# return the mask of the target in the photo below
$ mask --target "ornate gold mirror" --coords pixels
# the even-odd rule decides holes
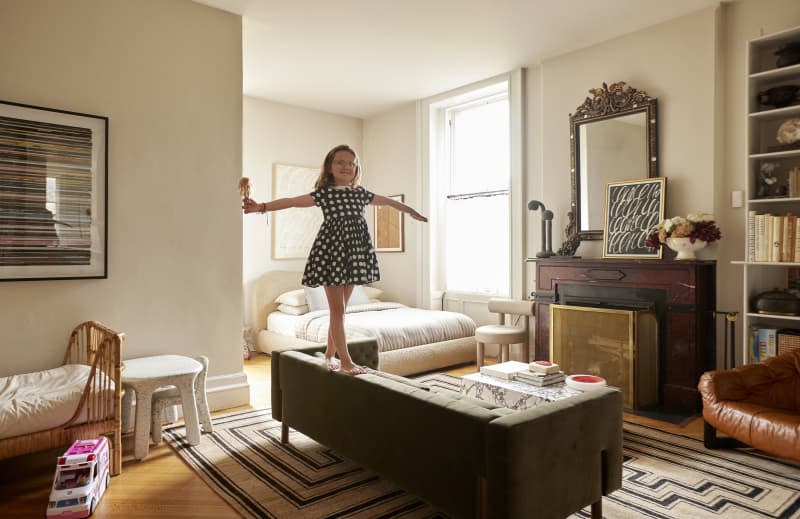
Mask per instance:
[[[603,238],[605,185],[612,181],[639,179],[658,176],[657,137],[657,100],[621,81],[608,86],[604,82],[601,88],[589,89],[594,98],[587,98],[570,117],[571,181],[571,207],[566,231],[567,237],[557,254],[569,256],[574,254],[582,240],[599,240]]]

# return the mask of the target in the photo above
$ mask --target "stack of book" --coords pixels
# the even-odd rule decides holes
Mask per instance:
[[[481,374],[506,380],[512,380],[518,372],[528,371],[528,364],[516,361],[510,361],[502,363],[483,366],[479,369]]]
[[[529,384],[537,386],[546,386],[558,383],[563,382],[565,378],[565,374],[561,371],[551,374],[546,374],[539,372],[532,372],[520,372],[515,375],[513,379]]]
[[[564,372],[560,370],[557,364],[547,361],[532,361],[528,366],[527,370],[517,372],[514,376],[514,379],[526,383],[537,386],[546,386],[562,382],[565,378]]]

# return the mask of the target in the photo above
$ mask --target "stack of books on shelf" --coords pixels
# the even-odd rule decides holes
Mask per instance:
[[[761,362],[771,357],[795,350],[800,349],[800,330],[796,329],[772,328],[760,328],[755,326],[750,328],[749,346],[750,352],[750,362]]]
[[[749,211],[747,223],[748,251],[748,261],[759,262],[800,262],[800,226],[797,221],[798,217],[791,214],[779,215]]]
[[[558,365],[547,361],[533,361],[528,366],[528,370],[518,372],[514,375],[514,379],[526,383],[537,386],[546,386],[558,383],[563,382],[565,378],[565,374],[560,370]]]

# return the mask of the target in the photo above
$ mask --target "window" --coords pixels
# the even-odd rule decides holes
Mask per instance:
[[[449,292],[461,292],[508,296],[510,281],[510,213],[509,198],[510,176],[510,157],[509,104],[507,83],[501,83],[502,91],[495,87],[475,98],[444,108],[444,145],[439,183],[442,188],[437,195],[443,208],[444,227],[440,252],[443,271],[444,289]]]

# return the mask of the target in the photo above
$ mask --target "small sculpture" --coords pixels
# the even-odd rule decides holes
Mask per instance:
[[[792,144],[800,142],[800,118],[792,118],[784,121],[779,127],[776,138],[780,144]]]
[[[552,221],[554,216],[552,211],[546,209],[544,204],[542,202],[535,200],[531,200],[528,204],[528,210],[537,210],[541,208],[542,212],[542,216],[541,233],[542,231],[541,244],[542,250],[536,253],[536,258],[547,258],[555,255],[552,249]]]
[[[759,173],[757,195],[759,197],[766,197],[771,195],[771,186],[775,184],[778,178],[773,174],[778,165],[778,164],[770,162],[766,162],[761,165]]]

